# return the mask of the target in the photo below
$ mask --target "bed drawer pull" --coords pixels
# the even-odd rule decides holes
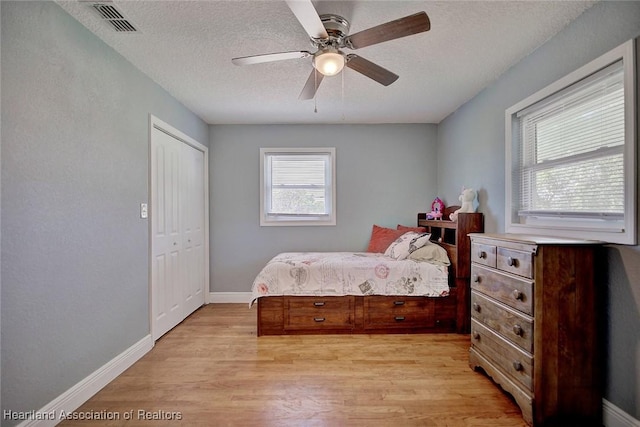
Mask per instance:
[[[405,301],[394,301],[394,305],[399,306],[401,306],[405,304]]]
[[[396,316],[395,319],[397,321],[404,321],[405,319],[405,317],[403,316]]]
[[[325,302],[314,302],[314,306],[318,307],[320,306],[324,306],[325,304]]]
[[[316,322],[324,322],[325,320],[325,318],[321,317],[315,317],[314,320]]]

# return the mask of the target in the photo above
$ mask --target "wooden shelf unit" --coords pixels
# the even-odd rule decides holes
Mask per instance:
[[[437,242],[446,249],[451,262],[452,284],[457,288],[458,298],[457,320],[458,332],[468,333],[470,329],[470,273],[471,269],[470,250],[470,240],[466,233],[458,233],[458,230],[466,230],[475,233],[480,233],[484,231],[484,217],[482,213],[459,213],[457,221],[445,220],[429,220],[426,213],[418,213],[417,220],[418,226],[425,227],[427,232],[431,233],[431,240]]]

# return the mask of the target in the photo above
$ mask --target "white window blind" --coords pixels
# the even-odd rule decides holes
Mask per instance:
[[[624,214],[624,160],[623,151],[625,138],[623,71],[621,60],[549,100],[543,100],[517,115],[519,120],[521,156],[519,171],[521,184],[519,215],[555,215],[589,217],[615,216],[621,218]]]
[[[326,182],[326,178],[329,173],[330,156],[321,154],[296,155],[284,154],[272,154],[268,156],[271,173],[269,177],[270,184],[268,211],[268,215],[328,215],[330,211],[329,194],[327,194],[329,187]]]
[[[506,159],[505,190],[505,231],[509,233],[537,234],[558,237],[588,239],[624,244],[637,244],[637,162],[636,119],[637,110],[635,40],[630,40],[505,110]]]
[[[261,215],[261,225],[335,225],[335,183],[334,176],[335,148],[324,148],[322,149],[261,149],[262,156]]]

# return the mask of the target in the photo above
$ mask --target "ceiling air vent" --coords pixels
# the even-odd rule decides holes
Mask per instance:
[[[137,32],[137,30],[111,2],[91,2],[90,5],[100,16],[104,20],[108,22],[117,32]]]

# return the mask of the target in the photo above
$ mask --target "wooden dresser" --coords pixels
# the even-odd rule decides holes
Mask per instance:
[[[469,235],[471,242],[471,333],[470,366],[474,369],[480,367],[498,384],[515,398],[527,423],[534,426],[602,426],[602,375],[598,326],[599,300],[596,262],[601,245],[595,242],[525,235],[473,233]]]

